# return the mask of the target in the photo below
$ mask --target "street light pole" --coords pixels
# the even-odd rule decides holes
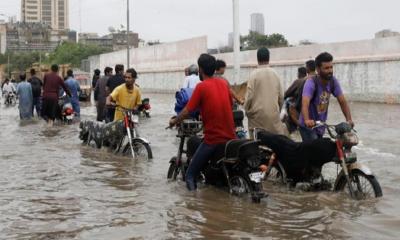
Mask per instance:
[[[234,83],[239,83],[240,79],[240,39],[239,18],[239,0],[233,0],[233,25],[234,45]]]
[[[8,77],[10,78],[11,77],[10,74],[10,53],[11,52],[7,51],[7,55],[8,55],[7,59],[7,63]]]
[[[129,7],[129,0],[127,0],[127,37],[126,35],[127,43],[127,68],[125,69],[128,69],[130,64],[130,54],[129,37],[129,14],[130,16]]]

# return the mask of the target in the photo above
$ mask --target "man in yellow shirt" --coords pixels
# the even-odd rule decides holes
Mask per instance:
[[[112,93],[108,96],[106,101],[107,105],[111,105],[111,102],[115,102],[117,106],[118,105],[124,108],[135,110],[140,103],[141,105],[141,93],[139,87],[135,86],[135,81],[137,77],[137,72],[132,68],[126,71],[124,75],[125,83],[121,85],[114,89]],[[114,121],[123,120],[124,116],[122,111],[117,108],[115,112]]]

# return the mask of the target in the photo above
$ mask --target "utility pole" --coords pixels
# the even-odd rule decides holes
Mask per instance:
[[[40,36],[39,43],[40,41],[39,46],[40,46],[39,55],[39,73],[38,73],[41,78],[42,76],[41,70],[42,58],[42,51],[43,49],[42,44],[43,32],[41,27],[40,29]]]
[[[239,83],[240,79],[240,39],[239,18],[239,0],[233,0],[233,25],[234,45],[234,83]]]
[[[126,35],[127,43],[127,65],[126,69],[129,69],[130,61],[130,53],[129,36],[129,18],[130,14],[129,9],[129,0],[127,0],[127,37]]]
[[[10,53],[11,52],[7,51],[8,58],[7,59],[7,63],[8,77],[10,78],[11,77],[10,74]]]

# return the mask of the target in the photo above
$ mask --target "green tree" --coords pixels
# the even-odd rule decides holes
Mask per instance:
[[[86,59],[90,56],[96,55],[112,51],[112,49],[97,46],[97,45],[65,42],[56,48],[56,50],[52,53],[50,55],[48,59],[48,63],[53,64],[70,64],[74,67],[79,67],[82,60]]]
[[[9,66],[7,65],[5,69],[5,72],[21,71],[25,71],[26,69],[30,68],[33,63],[38,62],[39,62],[40,56],[39,52],[7,52],[4,54],[0,54],[0,64],[7,64],[8,62],[8,56],[9,58]]]
[[[256,32],[250,31],[248,35],[245,36],[241,36],[241,45],[244,51],[245,50],[254,50],[259,48],[262,47],[274,48],[279,47],[286,47],[288,46],[288,42],[282,34],[276,33],[269,35],[263,35]]]

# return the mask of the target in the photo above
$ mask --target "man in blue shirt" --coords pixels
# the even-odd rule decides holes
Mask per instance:
[[[73,72],[71,69],[67,71],[67,80],[65,81],[65,85],[67,86],[71,93],[71,102],[73,109],[75,113],[75,116],[79,117],[80,115],[79,95],[79,94],[77,93],[81,91],[80,86],[77,80],[74,77]]]
[[[17,86],[17,91],[16,89],[17,94],[19,97],[19,103],[20,119],[26,120],[30,120],[32,117],[32,108],[33,100],[32,89],[31,84],[26,82],[26,75],[27,74],[23,73],[20,76],[20,82]]]

